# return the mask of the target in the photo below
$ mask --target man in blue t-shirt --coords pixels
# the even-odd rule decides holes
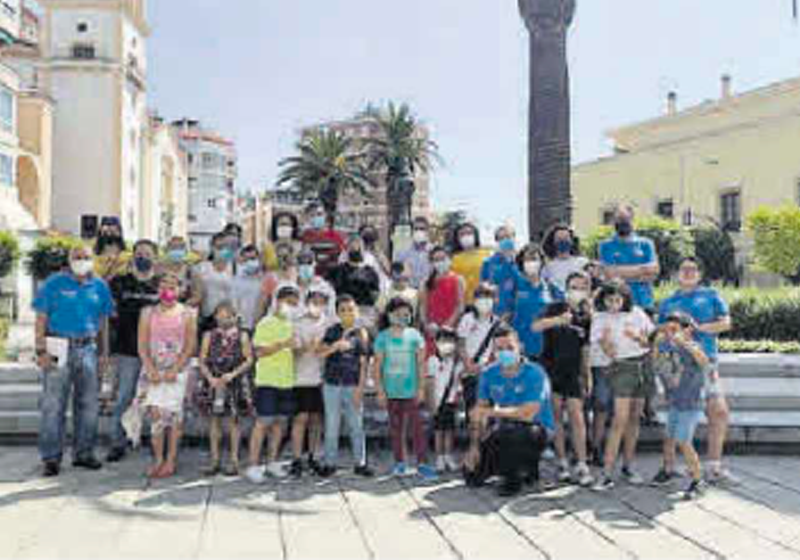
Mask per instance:
[[[69,257],[70,271],[53,275],[45,283],[34,298],[33,307],[36,312],[36,347],[37,363],[43,374],[43,390],[39,439],[39,452],[44,465],[44,476],[55,476],[59,474],[64,444],[66,410],[70,393],[74,390],[73,401],[73,415],[75,419],[73,466],[94,470],[101,468],[94,451],[97,439],[99,406],[98,401],[98,354],[108,357],[108,320],[114,311],[113,299],[107,283],[93,275],[94,265],[91,252],[86,246],[72,249]]]
[[[481,373],[478,391],[478,405],[473,409],[470,427],[470,448],[465,460],[465,477],[469,485],[479,486],[488,478],[496,474],[502,478],[499,494],[503,496],[515,495],[521,490],[524,477],[528,477],[537,483],[539,478],[539,460],[554,427],[549,380],[545,371],[538,365],[524,361],[521,356],[519,339],[515,331],[507,325],[501,325],[495,331],[493,340],[494,352],[498,360]]]
[[[631,289],[634,304],[649,311],[654,311],[653,283],[658,277],[660,270],[658,256],[651,240],[637,236],[633,230],[633,209],[626,205],[622,205],[615,211],[615,225],[616,235],[600,243],[598,251],[600,260],[609,278],[618,278],[624,280]]]
[[[513,314],[519,275],[515,259],[516,255],[515,232],[512,227],[506,225],[498,228],[495,233],[495,239],[497,243],[497,252],[485,260],[482,265],[480,275],[481,282],[487,282],[497,286],[498,298],[495,307],[495,313],[507,319]]]
[[[682,312],[690,316],[698,325],[694,335],[695,340],[701,345],[712,366],[705,386],[706,405],[705,409],[709,424],[709,439],[707,467],[709,480],[716,482],[722,481],[733,482],[733,477],[722,466],[722,457],[729,420],[729,408],[723,391],[719,381],[717,340],[719,335],[730,330],[731,326],[730,312],[727,304],[715,289],[701,286],[701,273],[698,261],[692,257],[686,257],[680,263],[678,273],[679,288],[673,295],[661,302],[659,309],[659,322],[663,323],[671,313]]]

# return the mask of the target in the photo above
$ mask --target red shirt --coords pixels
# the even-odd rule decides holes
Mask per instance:
[[[310,229],[306,229],[303,234],[301,240],[306,247],[313,251],[316,257],[316,273],[322,277],[327,278],[330,271],[338,264],[339,256],[346,248],[346,244],[344,238],[341,233],[333,229],[324,229],[320,230]]]
[[[461,297],[460,288],[461,277],[451,272],[447,275],[434,281],[433,289],[428,292],[427,297],[427,315],[425,318],[426,322],[435,324],[441,327],[449,320],[453,317],[459,306]],[[434,349],[434,340],[428,336],[427,345],[428,353],[430,356]]]

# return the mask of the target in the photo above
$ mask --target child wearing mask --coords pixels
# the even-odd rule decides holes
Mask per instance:
[[[229,302],[221,302],[215,312],[215,328],[204,335],[199,359],[201,376],[198,398],[201,413],[210,418],[210,439],[211,465],[203,472],[208,476],[215,476],[221,472],[222,421],[227,419],[230,444],[229,462],[224,471],[225,475],[232,476],[239,474],[239,419],[249,417],[253,411],[253,393],[252,380],[249,374],[254,362],[249,333],[240,327],[234,306]]]
[[[577,272],[570,275],[566,283],[568,301],[552,303],[548,306],[542,318],[533,325],[536,330],[543,333],[544,345],[541,362],[547,371],[551,382],[553,397],[553,408],[555,416],[555,434],[554,443],[559,464],[557,477],[560,483],[572,480],[585,487],[590,486],[594,481],[587,463],[586,426],[584,416],[584,398],[590,392],[591,384],[589,353],[589,343],[591,323],[590,282],[589,276],[582,272]],[[568,413],[573,449],[578,462],[574,476],[570,472],[566,449],[563,417],[564,407]]]
[[[453,455],[456,418],[460,393],[460,378],[463,368],[458,355],[458,338],[456,332],[451,329],[445,328],[438,331],[435,337],[435,352],[428,360],[428,374],[433,384],[433,400],[431,409],[433,413],[433,424],[435,437],[436,469],[440,472],[448,471],[453,472],[458,470],[459,466]]]
[[[698,325],[691,317],[681,312],[675,312],[668,315],[654,338],[653,348],[654,370],[661,380],[665,390],[668,407],[668,417],[663,445],[663,465],[653,481],[653,485],[665,485],[677,477],[675,470],[675,448],[677,443],[686,461],[692,480],[684,495],[684,499],[693,499],[703,494],[704,488],[699,457],[693,445],[694,433],[703,416],[704,400],[704,389],[706,378],[711,370],[709,358],[693,337]]]
[[[247,245],[239,251],[239,261],[236,275],[232,281],[231,291],[233,304],[236,314],[241,321],[241,325],[248,333],[252,334],[257,323],[261,319],[259,305],[262,296],[264,279],[264,272],[258,249],[253,245]]]
[[[418,312],[419,292],[411,286],[408,274],[403,263],[399,262],[394,262],[391,267],[391,283],[388,290],[381,294],[377,304],[377,307],[380,314],[385,313],[386,308],[391,300],[397,297],[404,298],[411,303],[416,317]]]
[[[548,282],[542,279],[543,255],[536,244],[530,244],[521,250],[517,258],[519,273],[513,316],[511,324],[517,332],[525,355],[530,361],[538,361],[542,351],[543,339],[541,331],[534,328],[535,323],[545,311],[548,306],[556,301],[563,300],[563,293]]]
[[[449,255],[443,247],[436,246],[432,249],[429,256],[432,267],[432,271],[420,294],[420,315],[426,338],[427,355],[431,356],[435,351],[435,336],[441,328],[455,329],[463,312],[464,288],[464,282],[462,278],[451,271],[451,263]]]
[[[404,476],[407,470],[406,447],[406,426],[411,425],[414,453],[417,460],[417,473],[426,480],[435,480],[438,476],[436,470],[426,463],[427,453],[427,439],[423,424],[422,411],[425,401],[425,342],[420,332],[410,326],[413,320],[413,309],[407,301],[397,298],[389,302],[383,322],[383,328],[377,337],[374,346],[375,358],[373,364],[373,373],[378,392],[378,399],[382,406],[388,409],[392,445],[395,464],[392,470],[393,476]]]

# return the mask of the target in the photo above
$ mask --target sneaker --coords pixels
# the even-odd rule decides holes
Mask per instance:
[[[275,478],[283,478],[287,476],[286,470],[282,464],[275,462],[270,462],[265,468],[266,473]]]
[[[442,473],[446,472],[447,468],[447,464],[446,464],[444,456],[440,455],[441,456],[437,456],[436,463],[436,470],[440,473]]]
[[[728,470],[724,468],[721,468],[707,471],[705,479],[709,484],[731,486],[737,486],[741,484],[741,480],[735,476]]]
[[[60,463],[57,461],[45,461],[43,469],[43,477],[54,477],[59,475],[60,471]]]
[[[106,457],[106,462],[110,463],[114,463],[119,462],[126,456],[126,451],[125,447],[113,447],[109,452]]]
[[[629,485],[639,486],[644,484],[643,478],[635,471],[629,467],[626,466],[621,469],[622,476]]]
[[[558,467],[557,477],[557,481],[563,484],[568,483],[572,480],[572,476],[569,469],[567,465],[562,465]]]
[[[550,448],[548,447],[542,452],[541,457],[542,460],[549,460],[547,461],[554,460],[556,457],[554,451]]]
[[[355,467],[353,471],[355,475],[365,478],[369,478],[373,477],[375,473],[369,466],[365,464],[366,465],[359,465]]]
[[[446,455],[444,458],[446,470],[450,472],[457,472],[460,470],[460,466],[458,462],[453,455]]]
[[[337,471],[337,467],[329,465],[321,465],[316,472],[319,477],[325,478],[329,478],[333,476]]]
[[[518,479],[505,478],[501,483],[497,491],[498,496],[503,497],[512,497],[516,495],[521,492],[522,486],[522,482]]]
[[[662,467],[652,480],[651,485],[656,487],[663,486],[668,484],[679,477],[676,473],[671,471],[669,472]]]
[[[391,471],[391,476],[405,476],[407,472],[406,464],[403,462],[399,462],[394,465]]]
[[[309,457],[307,461],[307,467],[309,471],[317,475],[319,475],[322,469],[323,465],[322,465],[312,457]]]
[[[303,474],[304,467],[301,459],[294,459],[291,464],[289,470],[289,475],[294,478],[301,478]]]
[[[575,472],[575,479],[581,487],[590,487],[594,482],[594,478],[591,473],[589,468],[585,465],[579,465]]]
[[[420,464],[417,468],[417,474],[422,478],[427,481],[434,481],[438,480],[439,476],[437,470],[433,467],[429,465],[425,464]]]
[[[612,478],[604,474],[601,479],[600,479],[592,486],[592,490],[600,492],[608,491],[614,488],[615,484]]]
[[[254,484],[262,484],[265,482],[264,469],[262,466],[258,466],[254,465],[247,468],[245,472],[245,478],[249,481]]]
[[[693,480],[685,491],[683,495],[685,500],[692,500],[700,497],[705,492],[706,486],[705,482],[701,480]]]
[[[73,461],[73,467],[76,467],[94,471],[98,470],[102,468],[102,463],[93,456],[89,456],[77,459]]]

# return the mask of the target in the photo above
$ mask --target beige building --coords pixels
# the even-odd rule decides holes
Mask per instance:
[[[741,232],[747,215],[759,206],[800,202],[800,78],[795,78],[738,94],[732,92],[730,76],[723,76],[717,98],[679,111],[677,95],[670,93],[664,115],[610,131],[608,135],[613,144],[614,155],[573,167],[574,223],[579,233],[586,234],[601,224],[609,222],[614,205],[621,201],[632,203],[640,215],[660,215],[690,225],[713,219],[732,232]],[[746,236],[734,233],[737,244],[744,249],[750,244]]]

